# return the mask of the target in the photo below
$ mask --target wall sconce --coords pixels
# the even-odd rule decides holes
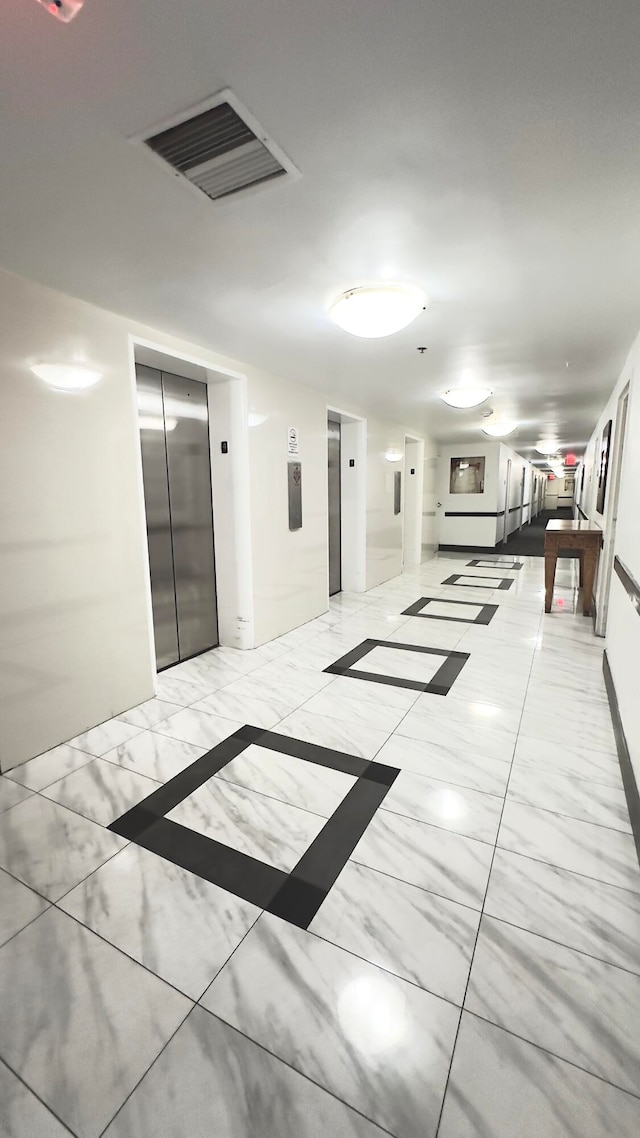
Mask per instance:
[[[98,383],[104,373],[81,364],[44,364],[31,365],[31,371],[39,378],[55,389],[68,391],[88,389]]]
[[[392,462],[396,462],[400,461],[403,457],[403,452],[396,449],[391,448],[386,451],[384,456],[387,461]]]

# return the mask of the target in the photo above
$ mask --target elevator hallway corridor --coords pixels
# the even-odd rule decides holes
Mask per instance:
[[[160,674],[157,697],[0,777],[0,1090],[3,1135],[28,1138],[330,1138],[634,1138],[640,1133],[640,879],[602,675],[602,644],[578,609],[576,563],[560,560],[552,614],[543,615],[542,562],[534,558],[477,559],[443,555],[365,594],[337,594],[325,615],[252,652],[218,648]]]

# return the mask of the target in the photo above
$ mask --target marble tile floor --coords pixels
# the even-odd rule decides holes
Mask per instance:
[[[576,565],[560,561],[553,612],[543,615],[542,561],[521,557],[519,570],[444,554],[365,594],[338,594],[326,614],[250,653],[221,648],[159,675],[156,697],[0,776],[0,1135],[32,1138],[321,1138],[628,1138],[640,1134],[640,877],[602,679],[602,646],[577,608]],[[167,826],[186,828],[283,875],[302,862],[333,815],[347,819],[356,776],[313,761],[313,744],[397,772],[361,836],[348,847],[335,881],[305,928],[275,915],[107,827],[192,769],[245,723],[283,737],[282,752],[253,742],[167,812]],[[446,696],[323,671],[364,639],[467,652],[470,657]],[[435,661],[383,646],[369,658],[369,668],[399,677],[428,676]],[[432,620],[403,614],[420,597],[431,597]],[[484,604],[499,606],[489,625],[472,623]],[[503,577],[512,581],[509,591],[490,586]],[[287,753],[297,739],[306,759]]]

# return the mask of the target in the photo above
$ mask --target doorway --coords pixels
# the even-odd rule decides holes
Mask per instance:
[[[523,467],[521,479],[520,502],[520,516],[519,520],[518,531],[521,531],[524,525],[525,494],[526,490],[526,482],[527,472],[526,467]]]
[[[136,383],[138,407],[156,661],[158,671],[217,646],[218,634],[207,384],[141,364],[136,364]]]
[[[508,458],[507,463],[505,486],[504,516],[503,539],[503,543],[506,543],[508,539],[509,529],[509,514],[510,492],[511,470],[512,460]]]
[[[612,476],[609,492],[609,502],[605,504],[607,511],[603,548],[598,576],[597,589],[595,632],[596,636],[605,637],[606,629],[613,564],[615,552],[615,544],[622,466],[626,434],[629,394],[630,388],[628,383],[618,400],[615,427],[612,466]]]
[[[328,554],[329,576],[329,597],[339,593],[342,587],[341,511],[341,423],[329,415],[327,421],[328,477]]]

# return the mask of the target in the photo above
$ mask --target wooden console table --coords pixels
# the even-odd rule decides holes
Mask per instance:
[[[603,536],[601,530],[591,527],[588,521],[581,520],[571,521],[549,521],[545,531],[545,613],[551,612],[557,559],[561,550],[578,550],[580,554],[580,584],[583,589],[583,615],[591,616],[593,589],[598,558]]]

